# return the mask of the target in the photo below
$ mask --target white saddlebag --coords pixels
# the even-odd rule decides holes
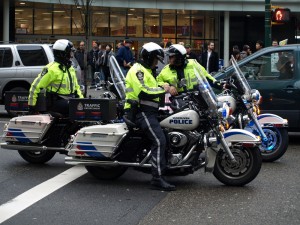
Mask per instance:
[[[91,157],[102,158],[111,157],[114,151],[119,145],[123,139],[129,131],[125,123],[114,123],[116,124],[97,125],[85,127],[79,130],[72,138],[70,142],[67,147],[68,153],[69,156],[86,157]]]
[[[4,129],[4,133],[2,137],[4,141],[9,142],[33,143],[38,143],[44,136],[47,131],[51,125],[53,121],[53,117],[52,117],[48,114],[43,114],[39,115],[31,115],[15,117],[10,120],[8,124],[5,125]]]

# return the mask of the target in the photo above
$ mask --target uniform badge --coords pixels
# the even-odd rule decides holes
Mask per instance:
[[[42,71],[41,76],[44,76],[47,72],[48,74],[48,68],[46,66]]]
[[[138,71],[136,74],[137,77],[140,81],[144,79],[144,73],[142,71]]]

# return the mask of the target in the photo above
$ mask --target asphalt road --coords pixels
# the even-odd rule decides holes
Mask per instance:
[[[206,174],[201,170],[191,175],[183,177],[171,177],[170,181],[177,186],[177,191],[169,193],[158,191],[150,190],[149,185],[150,175],[130,169],[120,178],[114,181],[100,181],[85,172],[77,178],[46,195],[1,223],[5,225],[12,224],[33,225],[31,224],[46,225],[60,224],[69,225],[80,224],[137,225],[170,224],[174,225],[191,224],[227,224],[296,225],[300,224],[300,185],[299,181],[300,161],[300,134],[292,133],[290,137],[290,144],[287,152],[279,161],[272,163],[264,163],[261,171],[257,178],[245,187],[228,187],[223,185],[214,178],[212,174]],[[17,211],[21,204],[20,196],[31,193],[31,197],[27,197],[26,202],[45,192],[58,184],[52,181],[59,176],[64,178],[59,182],[64,182],[68,177],[66,171],[75,168],[64,164],[64,155],[57,154],[51,161],[44,165],[32,165],[25,162],[16,151],[0,149],[0,219],[13,211]],[[12,204],[13,208],[8,212],[4,212],[5,206]],[[7,119],[2,118],[0,124],[0,131],[2,134],[2,126]],[[43,189],[38,189],[41,185],[45,185]],[[82,167],[80,171],[86,171]]]

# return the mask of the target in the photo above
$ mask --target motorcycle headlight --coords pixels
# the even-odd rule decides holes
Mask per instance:
[[[253,89],[251,95],[251,99],[256,102],[259,102],[260,100],[260,98],[261,96],[259,91],[255,89]]]
[[[230,107],[225,103],[222,104],[224,105],[220,108],[218,110],[219,117],[226,119],[227,119],[230,114]]]

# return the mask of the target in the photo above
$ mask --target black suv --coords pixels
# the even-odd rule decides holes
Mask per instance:
[[[251,88],[259,90],[263,98],[261,106],[262,113],[274,113],[286,119],[288,119],[290,131],[300,131],[300,44],[296,44],[294,45],[289,45],[265,48],[249,56],[238,62],[239,66],[243,72],[251,87]],[[231,65],[213,76],[217,79],[221,79],[234,73],[234,68]]]

